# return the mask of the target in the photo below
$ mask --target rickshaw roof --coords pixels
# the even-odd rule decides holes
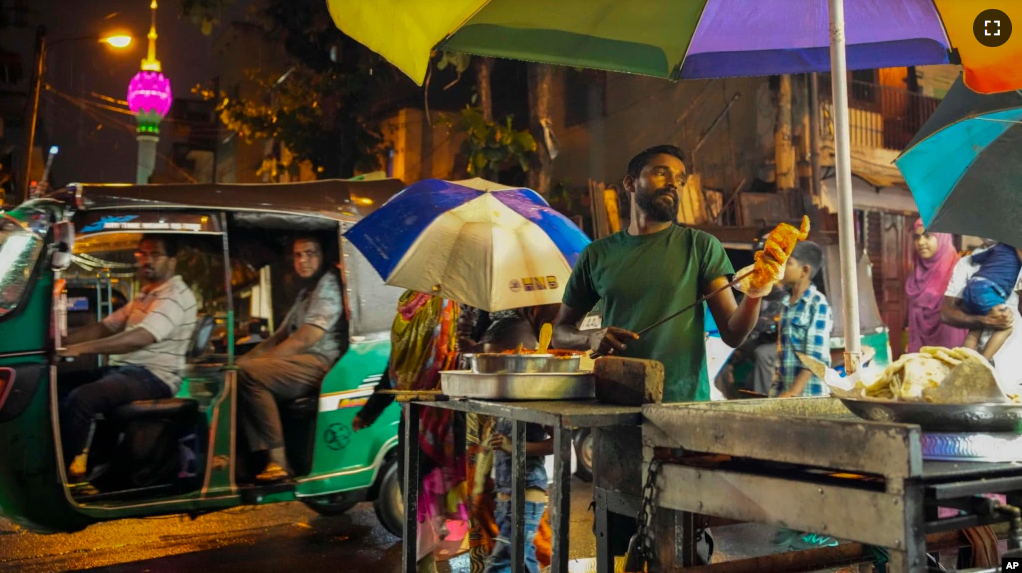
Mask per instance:
[[[405,184],[399,179],[357,180],[323,180],[310,182],[253,184],[162,184],[141,185],[121,184],[70,184],[67,189],[78,207],[84,210],[177,209],[212,209],[234,211],[269,212],[312,216],[340,220],[358,219],[370,213],[404,188]]]

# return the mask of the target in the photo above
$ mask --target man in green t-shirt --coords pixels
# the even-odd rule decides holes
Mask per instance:
[[[734,270],[721,244],[713,235],[675,225],[680,202],[679,190],[683,188],[688,175],[681,149],[668,144],[647,149],[631,159],[623,183],[631,198],[631,221],[628,229],[589,244],[582,252],[566,285],[561,309],[555,324],[554,347],[596,351],[600,354],[658,360],[665,365],[664,402],[704,401],[709,399],[709,382],[706,368],[703,305],[675,318],[640,337],[634,333],[654,323],[726,284]],[[733,347],[739,346],[753,329],[759,316],[760,299],[746,296],[739,305],[730,288],[706,301],[724,342]],[[599,300],[603,302],[603,329],[580,332],[580,322]]]

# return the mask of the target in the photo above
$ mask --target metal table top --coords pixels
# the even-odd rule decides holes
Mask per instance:
[[[452,399],[448,401],[424,402],[417,402],[423,406],[487,415],[548,426],[575,427],[601,427],[623,425],[639,426],[642,422],[642,407],[636,407],[602,404],[594,400],[574,401],[490,401],[471,399]]]
[[[995,476],[999,474],[1010,475],[1017,475],[1022,474],[1022,463],[1012,462],[957,462],[935,461],[923,461],[923,480],[959,479],[979,476],[986,477]]]

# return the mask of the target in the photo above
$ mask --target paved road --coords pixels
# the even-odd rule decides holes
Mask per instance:
[[[380,527],[370,504],[360,504],[342,517],[320,517],[299,502],[252,508],[241,508],[205,515],[193,520],[183,516],[119,521],[95,525],[74,534],[35,535],[0,519],[0,571],[16,573],[53,573],[67,571],[83,571],[113,573],[151,573],[190,572],[217,573],[277,573],[281,571],[330,572],[341,570],[387,573],[399,571],[401,541]],[[587,557],[595,554],[595,542],[591,533],[591,519],[587,509],[592,490],[577,480],[572,507],[572,557]],[[467,560],[458,559],[441,571],[468,571]]]
[[[371,504],[361,504],[341,517],[322,518],[298,502],[253,508],[241,508],[205,515],[194,520],[181,516],[119,521],[95,525],[74,534],[35,535],[0,519],[0,571],[15,573],[54,573],[67,571],[115,573],[272,573],[291,571],[335,573],[339,570],[399,573],[401,542],[378,525]],[[714,561],[768,553],[773,529],[743,524],[714,531],[717,548]],[[595,556],[595,542],[591,532],[592,519],[588,509],[591,487],[576,480],[573,485],[571,532],[571,558],[586,560]],[[441,572],[468,572],[468,561],[461,557],[441,566]],[[581,562],[576,562],[571,569],[584,570]]]

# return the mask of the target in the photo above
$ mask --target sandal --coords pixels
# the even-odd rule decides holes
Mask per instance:
[[[263,471],[256,476],[256,480],[262,482],[273,482],[285,480],[291,477],[290,472],[278,463],[270,462]]]

